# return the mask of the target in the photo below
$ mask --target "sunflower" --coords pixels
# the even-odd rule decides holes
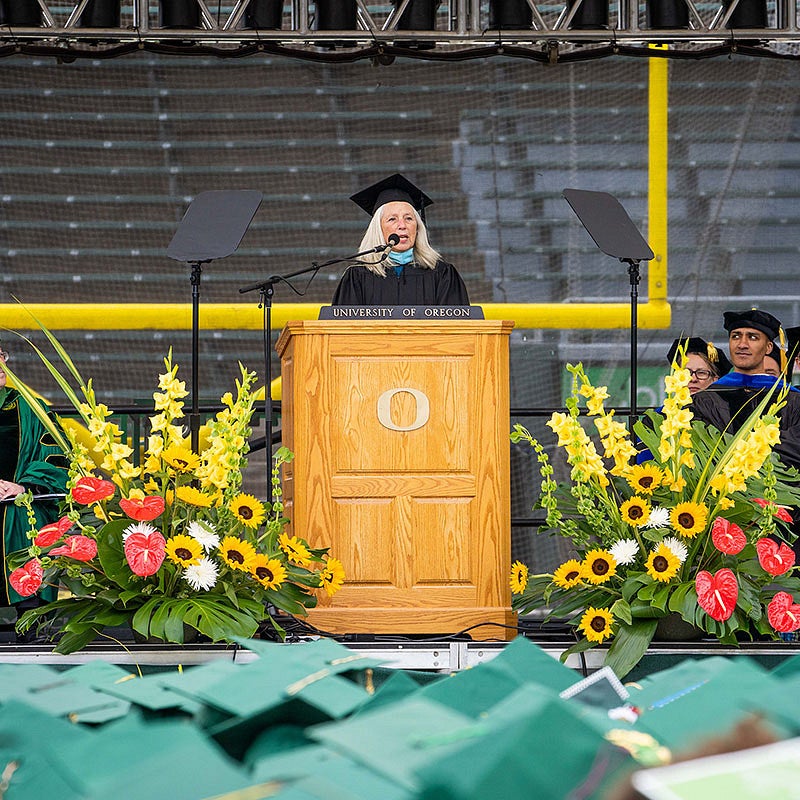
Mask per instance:
[[[229,508],[237,519],[240,522],[246,527],[254,529],[258,528],[265,518],[265,512],[263,504],[251,495],[240,493],[231,502]]]
[[[615,575],[617,562],[613,555],[608,550],[594,549],[587,553],[582,564],[582,574],[587,581],[593,584],[601,584],[605,582]]]
[[[178,472],[184,473],[191,472],[199,466],[200,462],[199,456],[194,453],[189,449],[177,445],[173,445],[161,453],[161,459]]]
[[[638,496],[634,496],[625,501],[620,507],[620,511],[623,521],[635,527],[640,527],[646,525],[649,519],[651,508],[647,500]]]
[[[320,583],[325,589],[328,595],[332,596],[340,589],[344,582],[345,578],[345,572],[341,561],[335,558],[329,557],[324,568],[319,572]]]
[[[600,643],[612,635],[612,626],[614,622],[614,618],[612,613],[606,609],[589,607],[583,615],[578,627],[584,634],[589,641]]]
[[[177,534],[166,541],[166,555],[172,562],[184,568],[198,563],[203,555],[203,548],[201,544],[191,536],[181,534]]]
[[[510,586],[513,594],[522,594],[525,590],[527,586],[529,571],[527,566],[519,561],[515,561],[512,565],[510,579]]]
[[[277,589],[286,581],[287,575],[286,569],[279,559],[275,558],[270,558],[263,554],[256,554],[249,564],[249,570],[255,578],[264,588],[271,589]]]
[[[672,510],[670,516],[670,520],[674,528],[679,534],[688,538],[692,538],[705,528],[709,512],[706,506],[702,504],[691,502],[684,502],[676,505]]]
[[[206,508],[210,507],[213,499],[208,495],[193,486],[178,486],[175,491],[175,497],[179,500],[195,507]]]
[[[662,542],[657,548],[650,553],[645,563],[646,571],[654,580],[666,583],[670,581],[677,573],[681,564],[680,560],[669,546]]]
[[[219,548],[222,558],[230,567],[236,570],[249,571],[250,563],[256,555],[254,547],[248,542],[233,536],[226,536],[223,540]]]
[[[296,537],[283,533],[279,539],[279,545],[290,561],[300,566],[307,567],[311,565],[311,554],[307,546],[301,540]]]
[[[553,574],[553,582],[561,588],[568,589],[580,584],[583,579],[583,568],[582,563],[574,559],[570,559],[558,567]]]
[[[632,468],[631,472],[627,479],[629,484],[634,491],[650,495],[663,481],[664,473],[658,466],[650,462],[643,463],[645,464],[636,465]]]

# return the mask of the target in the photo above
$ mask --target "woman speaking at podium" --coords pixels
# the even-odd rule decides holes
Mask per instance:
[[[432,200],[402,175],[395,174],[355,194],[350,198],[372,218],[361,242],[357,262],[348,268],[339,282],[332,301],[334,306],[353,305],[469,305],[468,293],[463,280],[453,265],[445,261],[429,242],[424,221],[424,208],[432,204]]]

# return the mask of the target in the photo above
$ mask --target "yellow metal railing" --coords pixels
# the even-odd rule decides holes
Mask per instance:
[[[191,305],[178,303],[160,304],[55,304],[31,304],[24,307],[13,304],[0,304],[0,326],[14,330],[31,330],[38,328],[31,314],[52,330],[187,330],[191,328]],[[630,323],[630,305],[626,303],[553,303],[507,304],[481,303],[486,319],[513,320],[518,328],[608,329],[629,327]],[[200,327],[209,330],[259,330],[263,323],[263,313],[254,305],[216,303],[200,305]],[[665,297],[654,297],[650,287],[648,302],[638,305],[638,324],[644,328],[664,328],[670,325],[671,309]],[[317,319],[320,304],[299,303],[295,304],[274,304],[270,323],[273,329],[282,329],[289,320]],[[650,285],[654,281],[651,274],[648,279]],[[665,277],[659,281],[665,288]]]

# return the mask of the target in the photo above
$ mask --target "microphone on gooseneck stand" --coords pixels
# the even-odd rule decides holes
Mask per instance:
[[[377,246],[368,252],[383,253],[387,256],[390,249],[400,243],[400,237],[395,233],[389,234],[389,236],[386,244]]]
[[[387,243],[382,249],[382,254],[378,262],[384,262],[390,255],[391,249],[399,243],[400,237],[395,233],[391,233],[388,238]]]

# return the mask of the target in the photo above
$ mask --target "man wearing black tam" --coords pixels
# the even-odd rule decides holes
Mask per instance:
[[[764,358],[775,349],[773,339],[779,338],[781,327],[779,320],[769,313],[755,308],[739,312],[724,312],[724,326],[729,334],[729,348],[733,371],[692,397],[692,408],[695,418],[726,432],[735,433],[754,411],[763,398],[765,392],[783,378],[763,373]],[[793,388],[786,397],[786,405],[780,411],[781,442],[774,448],[785,463],[800,468],[800,392]]]
[[[434,202],[417,187],[400,174],[395,174],[353,195],[351,199],[372,218],[359,247],[359,252],[382,249],[360,257],[357,263],[349,267],[342,277],[332,300],[332,305],[470,305],[465,284],[454,266],[446,261],[429,243],[423,210]]]

